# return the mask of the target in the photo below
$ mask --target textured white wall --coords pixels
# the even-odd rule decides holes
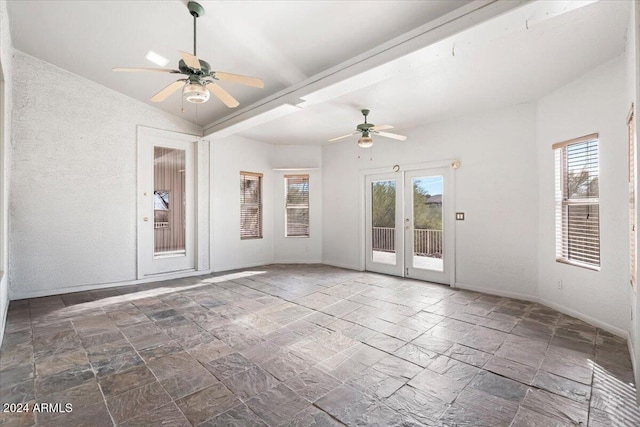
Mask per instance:
[[[274,146],[274,165],[278,168],[292,168],[299,167],[318,168],[318,170],[284,171],[274,171],[274,189],[273,193],[274,203],[274,263],[320,263],[322,259],[322,193],[323,195],[321,165],[321,146]],[[309,196],[310,234],[309,238],[285,237],[285,211],[284,206],[285,198],[284,175],[297,173],[309,175]]]
[[[4,333],[6,317],[9,302],[8,287],[8,211],[9,178],[11,121],[12,111],[11,97],[12,91],[12,46],[8,15],[7,14],[7,3],[3,0],[0,4],[0,70],[4,84],[0,110],[2,117],[0,117],[0,161],[0,283],[0,345],[1,345]]]
[[[212,168],[211,197],[212,235],[211,268],[215,271],[223,271],[232,269],[273,263],[273,186],[272,145],[238,136],[232,136],[227,138],[211,141],[211,162]],[[240,171],[263,173],[262,187],[263,195],[263,239],[240,240]]]
[[[597,324],[601,323],[612,326],[625,335],[630,325],[628,234],[627,136],[626,119],[630,105],[630,95],[627,90],[625,61],[622,56],[603,65],[539,100],[537,111],[538,178],[540,230],[539,241],[539,297],[550,305],[563,307]],[[551,144],[589,134],[599,132],[600,148],[600,201],[601,271],[595,271],[555,262],[554,157]],[[564,285],[558,290],[557,283],[560,279]],[[532,191],[537,186],[532,181]]]
[[[9,260],[10,296],[39,293],[52,294],[74,287],[135,280],[136,267],[136,127],[140,125],[186,133],[201,134],[201,128],[104,87],[20,52],[14,52],[12,73],[22,76],[14,84],[12,135]]]
[[[458,285],[506,295],[529,297],[536,294],[537,278],[537,233],[535,139],[533,132],[535,125],[535,108],[533,104],[525,104],[449,120],[399,132],[409,136],[406,142],[398,142],[376,137],[372,152],[358,148],[353,140],[323,146],[323,258],[325,263],[358,269],[362,260],[361,245],[358,175],[360,170],[388,167],[389,172],[394,164],[404,165],[452,159],[459,159],[462,165],[455,173],[455,210],[466,212],[465,221],[456,221],[456,273]]]

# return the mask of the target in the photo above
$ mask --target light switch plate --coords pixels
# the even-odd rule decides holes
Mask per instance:
[[[464,212],[456,212],[456,220],[462,221],[463,219],[464,221],[464,216],[465,216]]]

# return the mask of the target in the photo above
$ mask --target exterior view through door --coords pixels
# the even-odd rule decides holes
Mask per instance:
[[[447,185],[449,172],[446,168],[416,170],[390,174],[374,174],[366,176],[366,255],[365,266],[366,270],[441,283],[450,284],[450,274],[453,267],[453,257],[451,241],[451,217],[447,215],[452,197]]]

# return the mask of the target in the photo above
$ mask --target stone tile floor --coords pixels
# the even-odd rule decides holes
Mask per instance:
[[[538,304],[393,277],[316,265],[300,266],[279,265],[215,275],[11,302],[0,358],[0,401],[4,403],[71,403],[73,412],[0,412],[0,424],[4,426],[272,426],[336,426],[341,424],[364,426],[640,426],[640,412],[634,401],[635,386],[626,341],[581,321]]]

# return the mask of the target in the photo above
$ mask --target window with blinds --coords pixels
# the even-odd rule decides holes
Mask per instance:
[[[240,235],[241,239],[245,239],[262,238],[262,193],[261,188],[263,175],[258,173],[244,172],[240,172],[240,202],[241,206],[240,217]]]
[[[597,133],[561,143],[554,144],[556,168],[555,190],[556,196],[556,257],[557,261],[599,270],[600,264],[599,192],[599,143]]]
[[[629,161],[628,165],[629,175],[629,225],[630,271],[630,283],[634,290],[636,289],[636,276],[637,256],[636,249],[637,245],[636,230],[636,204],[635,185],[636,167],[634,117],[634,107],[632,104],[628,120],[628,151]]]
[[[309,175],[285,175],[285,237],[309,237]]]

